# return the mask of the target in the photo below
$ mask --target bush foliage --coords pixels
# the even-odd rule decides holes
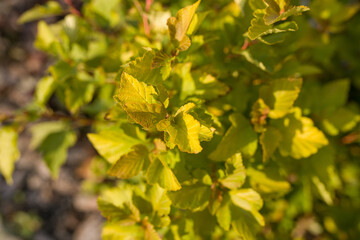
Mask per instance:
[[[19,17],[19,23],[51,18],[57,21],[39,21],[35,46],[53,57],[54,61],[43,78],[38,82],[33,102],[13,116],[1,116],[2,126],[0,132],[0,171],[9,183],[19,152],[17,148],[18,133],[31,121],[32,148],[39,150],[55,179],[66,159],[68,149],[74,145],[80,135],[86,134],[99,156],[92,160],[93,179],[84,180],[83,189],[98,195],[98,208],[106,219],[102,234],[104,239],[360,239],[360,198],[359,175],[360,142],[359,107],[360,72],[359,49],[360,29],[359,2],[342,0],[314,0],[307,6],[309,1],[265,0],[172,1],[167,0],[85,0],[80,11],[68,0],[66,7],[53,0],[33,8]]]

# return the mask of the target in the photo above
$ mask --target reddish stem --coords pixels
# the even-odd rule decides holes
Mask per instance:
[[[138,0],[133,0],[134,3],[136,8],[141,16],[142,16],[143,21],[144,29],[145,34],[148,36],[150,35],[150,27],[148,21],[148,19],[146,13],[145,14]]]
[[[345,136],[341,139],[341,143],[345,144],[349,144],[353,143],[359,139],[360,138],[360,134],[355,132],[353,133],[351,133]]]
[[[75,7],[73,4],[72,0],[64,0],[65,3],[69,6],[70,10],[71,13],[80,17],[83,17],[82,13],[77,9]]]
[[[257,40],[250,41],[247,39],[245,39],[243,46],[242,45],[241,50],[245,50],[249,47],[257,43],[259,41]]]
[[[143,18],[144,31],[147,36],[151,35],[150,34],[150,27],[147,16],[145,15],[147,14],[143,14],[142,18]]]
[[[151,5],[154,1],[155,0],[146,0],[146,7],[145,8],[146,12],[149,12]]]

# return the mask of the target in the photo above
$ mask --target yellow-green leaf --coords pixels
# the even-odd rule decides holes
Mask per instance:
[[[156,53],[153,51],[146,51],[142,57],[138,57],[133,61],[129,63],[123,72],[125,72],[133,77],[139,81],[147,84],[156,85],[166,79],[168,75],[167,74],[163,75],[162,72],[162,67],[169,67],[170,61],[169,63],[170,57],[161,52]],[[161,56],[161,63],[160,61]]]
[[[156,99],[157,93],[154,87],[143,82],[139,82],[137,79],[125,72],[122,72],[120,86],[117,91],[115,98],[123,108],[134,121],[142,126],[147,129],[153,128],[157,122],[165,118],[166,112],[164,105]]]
[[[250,6],[253,11],[254,11],[258,9],[265,9],[267,5],[264,2],[264,0],[250,0],[248,1]]]
[[[111,166],[107,173],[112,176],[114,176],[123,179],[128,179],[133,177],[139,174],[139,173],[142,169],[144,164],[147,157],[148,151],[146,147],[142,145],[136,145],[132,147],[133,151],[130,152],[125,155],[122,156],[115,164]]]
[[[189,48],[191,44],[189,37],[186,34],[196,10],[200,3],[200,0],[197,1],[197,2],[178,11],[175,17],[170,17],[167,22],[168,27],[171,41],[174,43],[175,47],[179,49],[181,51],[183,51]]]
[[[274,153],[278,147],[282,138],[282,137],[281,133],[277,129],[270,126],[260,135],[260,139],[259,140],[262,147],[263,153],[263,162],[265,162],[270,159],[270,158]]]
[[[179,208],[184,209],[188,209],[192,211],[196,211],[204,209],[208,204],[210,198],[211,190],[209,186],[200,184],[195,184],[197,185],[183,186],[179,191],[173,192],[169,192],[168,195],[171,200],[173,205]]]
[[[17,144],[18,134],[14,128],[10,127],[6,126],[8,127],[4,127],[0,128],[0,170],[1,174],[5,177],[7,183],[12,183],[12,175],[14,168],[15,161],[20,157],[20,153],[17,147]]]
[[[30,146],[33,149],[37,149],[46,138],[49,135],[53,133],[64,131],[69,129],[69,127],[66,122],[60,121],[51,121],[47,122],[42,122],[31,126],[30,131],[32,135]]]
[[[250,188],[248,189],[231,190],[229,193],[233,204],[248,212],[252,214],[253,216],[261,226],[264,226],[265,222],[263,217],[258,211],[262,208],[263,202],[261,197],[257,192]]]
[[[289,111],[293,105],[299,94],[302,84],[302,78],[281,78],[283,79],[278,79],[271,82],[269,86],[263,86],[260,90],[260,97],[265,101],[266,105],[270,107],[269,118],[280,118],[286,115]]]
[[[109,128],[111,129],[104,130],[97,134],[89,133],[88,137],[94,147],[99,153],[102,156],[111,163],[115,163],[121,156],[126,154],[130,152],[133,145],[141,144],[141,141],[135,138],[133,138],[125,134],[123,130],[119,128]]]
[[[223,229],[227,231],[230,229],[231,219],[231,210],[230,208],[231,202],[229,197],[228,194],[225,194],[225,195],[218,210],[216,212],[216,217],[219,224]]]
[[[28,22],[42,18],[45,18],[62,14],[63,10],[61,6],[58,2],[54,1],[49,1],[42,5],[37,5],[29,10],[25,12],[19,17],[18,22],[19,24],[23,24]]]
[[[292,141],[291,152],[291,157],[297,158],[306,157],[315,153],[319,150],[318,149],[328,144],[328,141],[322,132],[317,128],[313,126],[313,122],[310,118],[302,117],[301,119],[302,129],[296,129],[294,137]],[[281,146],[280,151],[284,153],[283,149]]]
[[[173,117],[163,120],[156,125],[157,129],[160,131],[164,131],[166,135],[165,140],[168,146],[171,147],[178,146],[181,151],[191,153],[199,153],[202,149],[200,142],[199,136],[201,129],[200,122],[196,120],[193,116],[188,113],[189,110],[195,107],[195,103],[188,103],[180,108]]]
[[[148,196],[152,204],[152,208],[154,212],[160,216],[164,216],[169,214],[171,209],[171,202],[167,195],[167,191],[163,188],[162,188],[157,184],[155,184],[151,186],[150,187],[146,193],[146,196]]]
[[[302,117],[300,109],[296,108],[293,113],[289,114],[283,119],[278,122],[274,122],[279,130],[282,134],[282,140],[279,146],[279,150],[282,156],[290,156],[297,159],[309,157],[311,155],[316,153],[318,149],[328,144],[328,141],[323,133],[319,129],[315,127],[311,119],[306,117]]]
[[[230,189],[235,189],[239,188],[244,184],[246,176],[246,172],[245,168],[243,164],[242,157],[240,153],[238,153],[226,160],[226,165],[225,163],[226,169],[226,176],[218,181],[224,186]]]
[[[302,12],[310,10],[308,7],[304,6],[291,6],[289,0],[285,1],[268,0],[264,0],[264,2],[268,5],[265,10],[264,21],[266,25],[269,25],[277,22],[281,20],[286,20],[288,17],[293,16],[300,15],[303,13]]]
[[[138,209],[133,205],[132,200],[133,189],[128,185],[123,184],[119,184],[118,186],[103,191],[97,201],[99,209],[102,215],[106,218],[111,221],[117,221],[126,219],[132,222],[136,222],[140,220],[140,213]]]
[[[248,37],[252,40],[258,39],[268,44],[272,44],[283,41],[283,37],[279,34],[284,33],[291,31],[297,31],[298,27],[296,23],[293,21],[289,21],[281,23],[277,25],[266,25],[264,21],[264,10],[256,10],[254,13],[254,17],[251,21],[251,24],[248,30]],[[262,38],[269,36],[276,36],[281,36],[275,40],[270,41],[266,41]]]
[[[38,83],[36,89],[35,96],[36,102],[40,105],[45,105],[53,93],[56,88],[57,83],[56,83],[55,79],[51,76],[44,76]]]
[[[176,177],[172,171],[169,167],[166,161],[166,153],[154,157],[146,173],[146,178],[149,184],[159,184],[161,187],[171,191],[175,191],[180,189],[181,187]]]
[[[237,153],[242,153],[242,155],[248,157],[253,155],[256,151],[258,142],[257,135],[252,128],[248,120],[242,115],[238,113],[233,113],[235,114],[230,115],[229,119],[232,125],[228,130],[217,147],[214,152],[209,155],[209,158],[215,161],[224,161],[228,158]]]
[[[37,38],[35,44],[38,48],[42,49],[43,48],[48,48],[56,39],[53,33],[48,25],[44,21],[40,21],[38,24],[38,33]]]
[[[115,222],[107,222],[103,227],[101,236],[103,240],[136,240],[145,239],[145,233],[143,228],[139,225],[121,225],[121,223]]]

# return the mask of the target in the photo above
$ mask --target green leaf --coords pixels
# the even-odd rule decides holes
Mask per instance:
[[[262,147],[263,153],[263,162],[265,162],[270,159],[278,147],[282,138],[282,137],[281,133],[277,129],[270,126],[260,135],[260,139],[259,140]]]
[[[54,78],[50,76],[45,76],[39,81],[36,88],[35,97],[36,102],[41,105],[45,105],[48,101],[55,90],[57,83],[56,83]]]
[[[55,64],[48,68],[52,76],[56,82],[63,82],[76,74],[76,67],[75,67],[71,64],[67,62],[59,60],[56,64]]]
[[[194,95],[199,97],[203,99],[210,100],[214,99],[218,97],[226,94],[230,89],[227,85],[222,82],[218,81],[215,77],[209,74],[201,72],[196,72],[194,75],[194,80],[195,86]]]
[[[131,148],[134,150],[130,152],[125,155],[121,156],[121,157],[115,164],[111,166],[107,173],[111,176],[114,176],[123,179],[128,179],[133,177],[139,174],[143,167],[148,154],[148,151],[146,147],[142,145],[136,145]]]
[[[297,24],[293,21],[289,21],[285,22],[275,25],[266,25],[264,21],[264,11],[262,10],[256,10],[254,13],[254,17],[251,21],[251,25],[248,30],[248,37],[252,40],[258,39],[265,42],[267,44],[272,44],[280,42],[283,40],[283,35],[278,35],[281,37],[270,41],[267,41],[262,38],[269,36],[277,35],[282,33],[295,31],[299,30]]]
[[[173,205],[178,208],[183,209],[188,209],[192,211],[197,211],[202,210],[208,205],[210,197],[211,191],[210,187],[206,185],[198,184],[194,184],[196,185],[183,186],[179,191],[173,192],[169,192],[168,195]]]
[[[159,155],[154,157],[146,173],[146,178],[149,184],[159,184],[161,187],[171,191],[176,191],[180,189],[181,187],[176,177],[172,171],[169,167],[166,160],[167,156],[166,157],[167,153],[163,153]]]
[[[302,170],[304,175],[311,180],[320,196],[326,204],[331,205],[333,204],[336,197],[335,194],[337,193],[334,191],[341,188],[341,181],[337,173],[337,167],[335,161],[337,157],[336,154],[337,154],[333,146],[330,145],[320,149],[318,153],[311,156],[307,159],[304,159],[305,163]]]
[[[60,131],[62,132],[57,132],[49,134],[44,140],[38,148],[39,152],[41,152],[43,156],[45,162],[49,168],[53,177],[55,178],[58,176],[59,170],[61,166],[65,161],[67,157],[67,152],[69,147],[73,146],[76,142],[76,134],[71,131]]]
[[[248,35],[251,40],[255,40],[255,39],[264,35],[273,33],[272,30],[272,26],[269,26],[265,24],[263,19],[264,15],[264,12],[261,10],[257,10],[253,12],[254,17],[251,21],[251,24],[248,30]]]
[[[260,37],[258,37],[258,40],[268,45],[272,45],[280,43],[285,41],[286,37],[288,36],[288,32],[286,31],[282,32],[280,32],[273,34],[264,35]],[[291,26],[293,27],[292,30],[295,31],[298,29],[297,26],[298,25],[294,22],[285,22],[281,24],[283,25],[278,25],[282,27]]]
[[[69,42],[73,43],[73,45],[66,49],[70,51],[70,57],[75,57],[76,52],[78,52],[82,55],[86,55],[86,53],[80,53],[84,51],[79,49],[78,49],[74,51],[75,55],[71,53],[73,47],[77,45],[77,48],[83,48],[75,42],[81,39],[83,34],[86,34],[85,29],[84,30],[86,24],[85,20],[73,14],[69,14],[65,16],[63,21],[61,25],[64,34],[61,36],[61,40],[65,41],[66,42],[70,41]],[[54,25],[57,26],[59,25]]]
[[[243,164],[242,158],[240,153],[238,153],[226,160],[226,165],[225,163],[226,169],[226,176],[218,181],[224,186],[230,189],[235,189],[239,188],[244,184],[246,176],[246,172],[245,168]]]
[[[58,2],[54,1],[49,1],[42,5],[37,5],[29,10],[25,12],[19,17],[18,22],[19,24],[23,24],[34,20],[55,16],[63,14],[63,10],[61,6]]]
[[[239,235],[242,239],[251,240],[257,240],[256,234],[258,230],[258,224],[252,215],[249,213],[240,209],[232,207],[231,209],[234,220],[233,220],[231,224],[234,229]]]
[[[282,156],[290,156],[296,159],[305,158],[311,155],[316,153],[318,149],[328,144],[328,141],[324,135],[320,130],[313,126],[313,122],[310,118],[302,117],[299,109],[295,109],[294,112],[288,115],[283,119],[276,123],[278,129],[282,134],[283,136],[279,146],[279,150]]]
[[[155,213],[159,216],[166,216],[170,213],[171,207],[171,202],[167,194],[167,191],[159,186],[158,184],[155,184],[151,186],[150,187],[146,193],[152,205],[152,209],[154,213]]]
[[[166,112],[164,105],[156,99],[158,95],[154,87],[143,82],[140,82],[132,76],[125,72],[123,72],[121,76],[121,82],[116,94],[114,97],[128,114],[134,121],[142,126],[147,129],[153,128],[157,122],[165,118]]]
[[[20,153],[17,146],[18,133],[15,129],[9,126],[5,126],[0,128],[0,163],[0,170],[1,174],[5,177],[5,179],[8,184],[12,184],[13,180],[12,179],[12,174],[14,169],[15,161],[20,157]]]
[[[123,130],[119,128],[109,128],[111,129],[104,130],[97,134],[90,133],[87,135],[94,147],[99,153],[102,156],[110,163],[114,163],[120,159],[120,157],[132,151],[131,148],[133,146],[142,143],[141,140],[131,137],[125,134]]]
[[[188,28],[187,33],[188,35],[192,35],[195,34],[205,19],[206,17],[210,12],[211,11],[205,11],[207,12],[203,12],[197,13],[194,15],[192,20]]]
[[[326,114],[323,119],[322,122],[324,129],[329,135],[337,135],[341,132],[347,132],[351,130],[356,126],[359,121],[360,123],[360,115],[357,113],[349,109],[344,107],[340,107],[340,108],[329,114]]]
[[[348,95],[350,87],[350,83],[349,79],[342,79],[338,80],[332,81],[324,85],[322,89],[320,90],[319,97],[315,103],[315,111],[316,111],[320,114],[321,114],[334,111],[339,108],[343,106],[344,106],[348,99]]]
[[[321,182],[320,180],[317,176],[313,176],[311,179],[313,183],[316,187],[320,195],[326,204],[331,205],[333,204],[333,202],[331,194],[327,189],[326,187],[326,183]]]
[[[249,4],[252,10],[254,11],[258,9],[265,9],[266,7],[267,6],[263,0],[249,0]]]
[[[216,216],[218,224],[224,229],[224,230],[229,231],[231,222],[231,208],[230,210],[231,202],[228,194],[225,194],[225,195],[218,210],[216,212]]]
[[[32,139],[30,146],[33,148],[37,148],[40,153],[42,153],[43,159],[49,168],[54,179],[58,176],[59,170],[62,164],[66,161],[68,148],[75,144],[77,139],[76,135],[73,131],[69,130],[69,127],[66,123],[58,121],[60,122],[45,122],[37,124],[31,127]]]
[[[194,93],[196,89],[195,83],[193,78],[191,72],[192,63],[188,62],[189,63],[183,63],[177,64],[175,68],[174,67],[174,72],[176,75],[176,76],[180,78],[181,84],[181,88],[180,99],[183,100],[187,98],[189,96],[194,95]]]
[[[283,61],[279,69],[276,69],[276,76],[284,77],[293,76],[303,76],[320,74],[322,71],[320,68],[315,65],[311,63],[303,63],[301,62],[297,59],[293,57],[289,57]]]
[[[229,194],[225,194],[222,201],[221,205],[216,213],[216,217],[219,224],[225,231],[230,231],[230,224],[237,233],[236,237],[240,237],[247,240],[254,240],[257,238],[255,237],[257,230],[258,226],[259,226],[251,212],[247,211],[233,203],[232,199],[235,198],[234,200],[242,202],[246,205],[253,205],[253,200],[257,201],[262,202],[257,193],[250,189],[246,189],[242,190],[230,191],[230,195],[234,195],[238,194],[240,196],[234,197],[229,197]],[[262,219],[262,217],[256,210],[252,211],[257,213],[260,217],[258,218]],[[236,191],[241,191],[237,193]],[[253,195],[253,197],[250,196]]]
[[[232,190],[229,192],[231,200],[233,204],[248,212],[252,214],[253,216],[261,226],[264,226],[265,224],[263,216],[258,212],[262,207],[263,203],[261,196],[255,191],[252,189],[241,189],[237,190]]]
[[[235,49],[233,52],[241,55],[250,63],[254,65],[260,69],[267,72],[270,72],[270,67],[262,61],[260,60],[258,55],[262,56],[260,54],[256,54],[256,51],[255,54],[250,50],[252,49],[243,50],[239,50]]]
[[[257,134],[255,133],[247,119],[242,115],[238,113],[233,113],[235,114],[230,115],[229,119],[232,125],[228,130],[217,147],[216,147],[215,151],[210,154],[209,158],[215,161],[224,161],[228,158],[237,153],[241,153],[244,156],[248,157],[253,156],[257,148],[258,139],[257,138]]]
[[[120,17],[117,8],[121,8],[121,0],[108,0],[105,5],[102,0],[94,0],[86,4],[95,13],[95,16],[91,16],[91,18],[100,19],[106,22],[106,24],[102,22],[101,20],[101,23],[103,23],[104,27],[110,27],[107,25],[113,26],[119,22],[119,17]]]
[[[292,6],[289,4],[290,2],[289,0],[287,1],[279,1],[281,6],[279,6],[279,3],[275,0],[264,0],[264,2],[268,5],[265,10],[264,21],[267,25],[273,24],[276,22],[285,20],[289,17],[292,16],[301,15],[303,11],[304,12],[310,10],[308,7],[304,6]]]
[[[170,17],[167,22],[167,23],[169,30],[170,38],[176,48],[177,48],[181,51],[184,51],[189,48],[191,44],[190,40],[187,35],[186,37],[186,32],[187,32],[194,15],[196,10],[200,3],[200,0],[197,1],[197,2],[191,5],[181,9],[178,11],[175,17]]]
[[[247,171],[248,176],[250,179],[250,184],[254,190],[255,190],[263,195],[264,194],[284,194],[290,191],[291,186],[290,185],[287,181],[274,179],[267,176],[264,172],[255,170],[256,169],[250,168]]]
[[[260,90],[260,98],[262,98],[266,104],[266,105],[270,107],[270,113],[268,114],[270,118],[280,118],[286,115],[292,107],[299,94],[302,84],[302,78],[281,78],[283,79],[278,79],[271,82],[269,86],[262,86]]]
[[[68,124],[62,121],[52,121],[50,122],[42,122],[38,124],[31,126],[30,131],[32,135],[30,146],[33,150],[39,147],[46,138],[49,135],[53,133],[60,132],[68,129]]]
[[[88,103],[93,99],[93,97],[95,90],[95,85],[91,83],[83,82],[78,80],[72,79],[71,84],[68,84],[65,90],[65,103],[67,108],[70,112],[74,114],[75,113],[79,110],[79,108]]]
[[[192,115],[188,114],[188,111],[195,107],[195,103],[188,103],[183,106],[178,110],[174,116],[163,120],[159,122],[156,126],[159,131],[165,131],[165,140],[170,149],[177,145],[181,151],[191,153],[197,153],[201,152],[202,148],[200,145],[199,135],[201,130],[200,122],[195,119]]]

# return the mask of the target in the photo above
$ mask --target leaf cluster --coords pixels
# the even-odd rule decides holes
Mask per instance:
[[[55,63],[49,67],[47,74],[38,83],[33,102],[29,104],[11,125],[2,127],[0,131],[0,171],[10,183],[14,161],[20,156],[16,146],[17,134],[27,122],[38,121],[32,127],[32,147],[38,149],[55,178],[65,161],[68,149],[84,131],[99,155],[92,162],[97,180],[88,180],[86,190],[100,195],[98,202],[99,209],[106,220],[102,234],[103,239],[303,239],[310,235],[323,239],[356,239],[360,237],[359,216],[354,213],[360,209],[359,168],[360,118],[359,112],[360,65],[353,53],[358,51],[358,45],[352,39],[360,39],[358,3],[351,5],[338,0],[325,1],[315,0],[308,7],[291,0],[156,1],[146,1],[146,6],[138,1],[116,0],[107,1],[89,0],[84,3],[80,12],[65,9],[52,0],[23,14],[18,22],[23,23],[50,16],[63,16],[59,21],[51,24],[39,20],[36,47],[54,57]],[[50,98],[56,98],[63,114],[58,116],[48,103]],[[55,121],[43,121],[44,117],[60,117]],[[114,180],[113,186],[105,183],[108,178]],[[349,224],[344,218],[353,219]]]

